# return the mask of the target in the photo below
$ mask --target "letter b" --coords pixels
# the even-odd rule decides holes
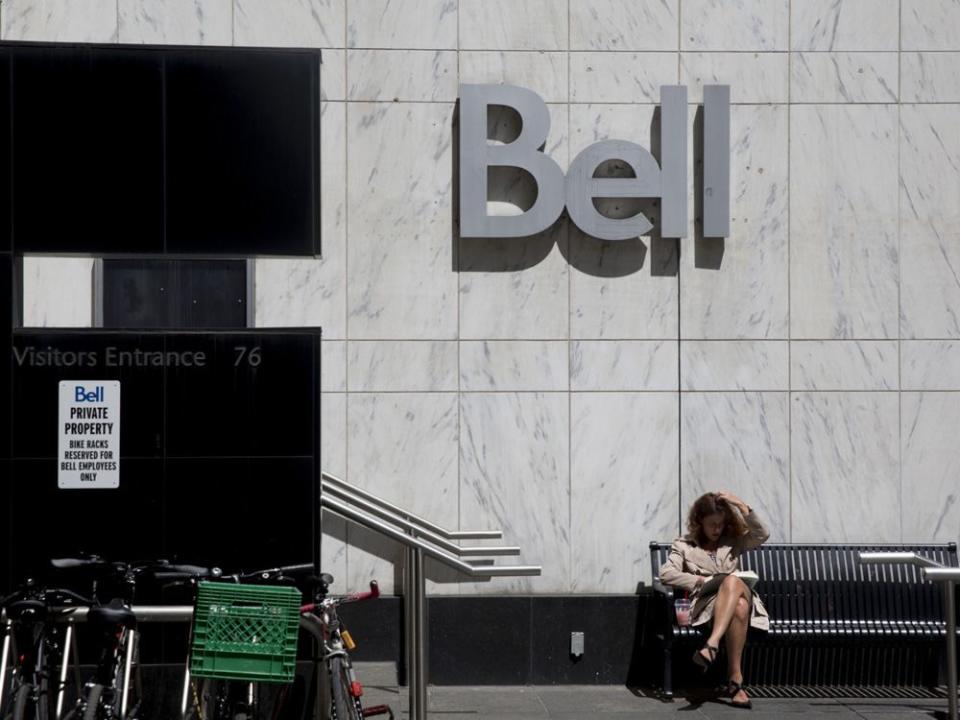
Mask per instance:
[[[546,141],[550,125],[549,112],[545,103],[532,91],[510,85],[477,85],[465,84],[460,86],[460,235],[464,237],[524,237],[536,234],[550,227],[562,213],[564,205],[564,175],[562,169],[549,157],[538,150]],[[537,185],[537,198],[532,207],[519,216],[490,216],[487,212],[488,169],[492,166],[519,167],[530,173]],[[509,106],[521,116],[522,129],[515,141],[504,145],[491,145],[487,137],[488,106]]]

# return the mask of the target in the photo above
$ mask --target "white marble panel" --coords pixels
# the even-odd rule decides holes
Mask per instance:
[[[678,387],[678,349],[676,340],[651,341],[611,340],[579,340],[570,343],[570,386],[573,391],[676,391]]]
[[[787,50],[789,37],[789,0],[684,0],[681,12],[681,48],[692,50],[723,51],[766,51]]]
[[[900,220],[901,264],[901,296],[900,313],[902,338],[960,338],[960,243],[956,242],[960,234],[960,145],[960,105],[902,105],[900,117],[900,170],[901,216]]]
[[[901,56],[901,92],[903,101],[924,103],[937,102],[960,103],[960,52],[903,52]]]
[[[347,3],[347,46],[351,48],[445,49],[455,49],[457,45],[457,0],[363,0]]]
[[[268,259],[260,258],[256,260],[255,313],[255,327],[289,327],[318,326],[323,328],[325,338],[340,339],[345,337],[343,257],[339,261],[314,259]]]
[[[323,49],[320,79],[321,85],[321,100],[326,101],[337,101],[346,99],[346,51],[341,49]]]
[[[850,392],[846,393],[792,393],[791,433],[792,491],[791,525],[793,542],[899,542],[901,538],[899,463],[899,393]]]
[[[573,551],[571,591],[585,593],[634,593],[638,581],[650,582],[649,541],[654,540],[672,540],[678,533],[679,466],[678,407],[676,393],[574,393],[571,397],[572,410],[571,449],[571,536]]]
[[[801,53],[792,53],[790,94],[792,102],[811,103],[888,103],[897,101],[898,85],[898,54],[894,52],[811,52]]]
[[[460,338],[465,339],[559,339],[568,337],[569,272],[567,263],[568,223],[561,219],[543,233],[523,239],[460,238],[458,244]],[[567,167],[568,145],[567,105],[549,105],[551,121],[545,152],[563,168]],[[523,196],[531,190],[520,176],[511,174],[496,181],[491,196],[498,193],[508,200],[517,199],[516,204],[522,204]],[[499,212],[498,206],[491,202],[491,213]]]
[[[342,340],[323,340],[321,346],[321,388],[324,393],[336,393],[347,392],[347,342]]]
[[[347,54],[348,100],[358,101],[385,101],[454,102],[457,97],[457,53],[453,51],[425,50],[349,50]]]
[[[190,45],[233,45],[233,7],[232,0],[117,0],[119,43],[183,44]]]
[[[901,49],[905,51],[912,50],[960,50],[960,4],[955,0],[901,0]]]
[[[734,52],[728,53],[712,52],[708,53],[686,52],[681,54],[680,83],[688,86],[688,100],[692,103],[703,103],[703,85],[720,84],[730,85],[730,103],[787,103],[789,93],[789,57],[787,53]]]
[[[699,391],[745,390],[765,391],[787,390],[789,383],[789,349],[787,341],[747,341],[737,340],[723,341],[717,340],[695,341],[683,340],[680,345],[680,381],[682,390]]]
[[[465,391],[565,391],[569,389],[569,350],[567,341],[461,341],[460,346],[460,390]]]
[[[321,130],[320,134],[321,148],[321,254],[325,261],[346,263],[346,103],[321,102]]]
[[[326,103],[321,104],[321,207],[322,259],[304,258],[258,258],[255,262],[255,327],[272,327],[321,326],[326,339],[342,339],[346,337],[345,163],[346,107],[344,103]]]
[[[459,44],[461,49],[514,50],[566,50],[568,46],[568,0],[459,0]]]
[[[349,219],[348,265],[348,299],[350,339],[453,339],[457,332],[457,278],[454,265],[452,226],[452,104],[349,103],[347,128],[348,148],[347,198]]]
[[[788,393],[775,392],[697,393],[683,392],[680,403],[682,420],[680,444],[682,475],[681,509],[684,521],[689,508],[696,499],[706,492],[729,491],[740,497],[753,507],[771,531],[771,541],[785,542],[790,540],[790,443]]]
[[[611,50],[624,51],[678,50],[679,38],[679,0],[570,0],[570,46],[572,50]]]
[[[569,95],[568,54],[563,52],[528,52],[464,51],[459,53],[459,79],[460,83],[505,84],[515,85],[533,90],[546,102],[567,102]]]
[[[94,262],[93,258],[43,257],[24,256],[23,261],[23,311],[22,324],[26,327],[91,327],[93,320],[93,268]]]
[[[457,346],[456,341],[351,341],[349,347],[349,391],[375,392],[412,391],[457,391],[457,369],[458,365]]]
[[[905,390],[960,390],[960,341],[952,340],[919,340],[901,342],[902,387]]]
[[[791,49],[803,51],[869,50],[878,51],[897,51],[899,42],[899,0],[791,0]]]
[[[897,340],[884,341],[792,341],[791,346],[791,385],[794,390],[828,391],[847,390],[897,390],[899,386],[899,353]]]
[[[664,52],[648,53],[593,52],[570,53],[570,72],[571,102],[582,103],[659,103],[661,86],[678,84],[678,53]]]
[[[346,480],[347,459],[346,454],[346,418],[347,396],[343,393],[326,393],[321,394],[321,462],[323,471]],[[344,590],[347,578],[346,565],[346,521],[324,510],[321,520],[323,533],[322,542],[321,563],[323,571],[334,576],[336,590]]]
[[[570,297],[571,307],[571,337],[581,339],[676,339],[678,332],[678,258],[676,240],[663,240],[655,235],[631,241],[609,242],[592,238],[572,228],[568,256],[571,267]],[[651,105],[571,105],[570,154],[574,156],[591,144],[601,140],[614,139],[629,140],[649,149],[659,129],[655,121],[655,107]],[[652,221],[656,223],[656,207],[639,206]]]
[[[443,527],[456,530],[458,524],[457,394],[453,393],[400,393],[378,394],[352,393],[348,395],[348,481],[359,487]],[[347,552],[349,585],[351,589],[360,589],[376,578],[385,593],[401,594],[401,585],[396,581],[402,569],[402,550],[399,545],[352,523],[348,529],[349,548]],[[428,567],[427,592],[456,593],[457,586],[451,573],[437,570],[431,563]]]
[[[689,174],[690,233],[681,256],[682,269],[680,330],[684,338],[747,339],[772,339],[788,337],[788,230],[786,221],[788,201],[788,121],[786,105],[742,105],[731,107],[731,210],[730,235],[727,239],[701,237],[699,228],[695,229],[694,172]]]
[[[881,339],[897,337],[898,269],[897,107],[883,105],[791,106],[790,181],[791,325],[793,339]]]
[[[904,392],[902,396],[901,440],[902,444],[902,493],[905,501],[902,506],[903,542],[955,542],[960,535],[960,486],[957,481],[960,470],[960,445],[957,441],[957,428],[960,424],[960,393],[950,392],[913,393]]]
[[[536,236],[519,241],[515,239],[460,239],[459,311],[461,339],[528,340],[564,339],[568,337],[569,270],[565,256],[569,233],[566,222],[558,222],[549,230]]]
[[[89,0],[83,3],[72,0],[6,0],[2,6],[2,39],[11,41],[88,42],[110,43],[117,42],[118,19],[117,0]]]
[[[344,48],[346,28],[345,22],[346,0],[272,0],[268,3],[261,0],[234,0],[234,41],[236,45],[249,46],[328,48]]]
[[[543,565],[542,576],[495,579],[491,582],[464,585],[464,591],[500,594],[570,592],[570,543],[569,393],[465,393],[460,395],[460,517],[463,527],[503,530],[503,543],[519,546],[522,550],[519,563]]]

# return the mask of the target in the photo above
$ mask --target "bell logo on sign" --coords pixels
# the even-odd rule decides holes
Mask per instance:
[[[84,387],[79,385],[75,387],[75,391],[74,402],[104,402],[104,389],[102,386],[98,386],[93,390],[88,392]]]
[[[550,128],[549,110],[541,98],[529,90],[511,85],[460,85],[460,233],[462,237],[528,237],[548,229],[566,208],[572,221],[585,233],[604,240],[628,240],[648,233],[653,226],[642,212],[628,218],[610,218],[597,211],[593,198],[660,198],[661,207],[660,235],[666,238],[686,238],[688,222],[687,189],[687,86],[661,86],[661,166],[647,149],[629,141],[609,140],[592,144],[571,161],[566,178],[558,163],[542,152]],[[709,237],[726,237],[729,233],[729,85],[704,86],[703,159],[703,235]],[[521,215],[489,216],[487,207],[488,169],[499,166],[521,168],[530,174],[538,187],[534,205]],[[487,142],[487,115],[489,106],[507,106],[519,114],[523,125],[519,135],[513,142],[497,145]],[[633,178],[597,178],[593,176],[599,166],[610,159],[627,163],[635,173]]]

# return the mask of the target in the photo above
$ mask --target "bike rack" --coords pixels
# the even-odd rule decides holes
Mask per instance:
[[[428,712],[427,687],[428,674],[426,641],[428,621],[425,582],[424,557],[430,557],[470,577],[536,576],[541,574],[541,566],[491,564],[490,557],[520,554],[520,548],[511,546],[461,547],[453,541],[468,539],[498,539],[503,536],[500,530],[451,531],[434,524],[326,472],[322,476],[321,506],[327,510],[401,543],[406,547],[404,570],[404,609],[407,651],[406,662],[409,693],[409,720],[426,720]],[[464,556],[476,559],[463,560]]]
[[[77,662],[76,646],[71,643],[75,623],[86,622],[89,608],[85,607],[57,608],[64,613],[55,621],[67,625],[64,647],[64,656],[60,671],[54,718],[58,720],[61,716],[67,675],[69,671],[70,657],[72,649],[75,666]],[[194,606],[135,605],[130,608],[136,616],[138,623],[187,623],[193,620]],[[309,615],[302,615],[300,619],[300,629],[309,633],[317,640],[323,642],[323,630],[317,619]],[[181,716],[185,716],[190,682],[189,660],[185,664],[184,679],[181,703]],[[133,644],[137,641],[135,637],[128,647],[128,651],[123,670],[128,680],[131,667],[131,659]],[[323,706],[319,698],[321,687],[318,679],[315,718],[323,718]],[[0,702],[2,702],[5,684],[5,666],[0,669]],[[9,649],[9,633],[5,634],[3,656],[6,659]],[[6,631],[8,622],[4,613],[0,612],[0,619]],[[124,705],[126,702],[126,691],[129,687],[129,682],[124,682]]]
[[[937,562],[912,552],[859,552],[860,563],[867,564],[908,564],[920,567],[922,573],[928,580],[942,582],[944,586],[946,625],[948,701],[948,720],[958,720],[957,645],[956,609],[955,604],[955,584],[960,582],[960,568],[944,566]]]
[[[462,547],[456,543],[461,540],[493,540],[503,538],[500,530],[449,531],[327,473],[322,473],[321,506],[331,512],[374,531],[405,546],[404,579],[407,684],[409,688],[409,720],[426,720],[428,712],[427,689],[428,680],[427,651],[428,624],[424,559],[429,557],[470,577],[483,578],[541,575],[541,567],[532,565],[495,565],[490,558],[520,554],[520,547],[498,545]],[[139,623],[191,622],[193,615],[193,606],[133,605],[132,609]],[[68,637],[72,635],[73,623],[86,621],[88,607],[74,607],[57,621],[68,623]],[[322,629],[315,618],[301,615],[300,628],[322,642]],[[60,673],[61,679],[57,702],[57,718],[60,714],[69,662],[69,640]],[[318,720],[326,717],[322,695],[322,671],[318,670],[315,711]],[[188,662],[185,671],[181,707],[185,710],[190,679]],[[0,613],[0,621],[6,623],[5,616]],[[0,682],[0,700],[4,683]]]

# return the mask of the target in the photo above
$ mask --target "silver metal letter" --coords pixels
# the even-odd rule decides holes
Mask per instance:
[[[624,240],[638,237],[648,232],[653,226],[641,211],[629,218],[617,219],[605,217],[595,207],[592,200],[596,197],[617,198],[644,198],[659,197],[661,192],[660,169],[652,155],[639,145],[627,141],[607,140],[590,145],[573,160],[568,171],[566,190],[567,209],[571,218],[580,229],[591,236],[606,240]],[[620,160],[630,164],[635,174],[635,178],[593,178],[594,172],[599,165],[608,160]]]
[[[545,143],[550,127],[549,113],[546,105],[534,92],[514,86],[462,84],[460,88],[460,137],[459,141],[460,185],[460,233],[462,237],[523,237],[536,234],[550,227],[562,213],[564,177],[562,170],[554,161],[539,150]],[[513,216],[490,216],[487,212],[488,170],[490,166],[520,167],[530,173],[538,187],[537,197],[532,207],[522,214]],[[502,145],[489,144],[487,136],[488,106],[505,106],[515,109],[522,119],[522,130],[515,141]]]
[[[705,237],[727,237],[729,233],[730,173],[730,114],[729,103],[730,89],[728,85],[705,85],[703,89],[704,100],[703,205],[703,233]]]
[[[661,86],[661,179],[662,189],[661,212],[661,236],[665,238],[686,238],[688,229],[687,166],[688,160],[687,131],[687,86]]]

